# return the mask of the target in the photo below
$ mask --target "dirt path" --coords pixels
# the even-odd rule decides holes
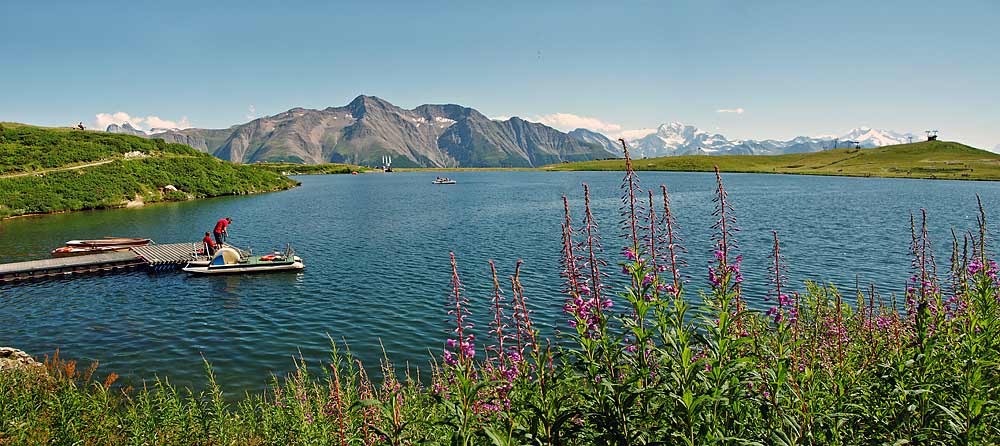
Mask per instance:
[[[73,170],[90,167],[97,166],[114,162],[118,158],[113,158],[105,160],[79,165],[67,167],[61,167],[34,171],[0,175],[0,178],[6,178],[28,176],[39,174],[44,174],[53,172]]]

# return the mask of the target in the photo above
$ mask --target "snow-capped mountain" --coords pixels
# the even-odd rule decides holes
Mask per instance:
[[[112,124],[107,127],[105,131],[112,133],[120,133],[133,135],[140,136],[145,136],[148,134],[142,130],[133,127],[130,123],[126,122],[120,125],[116,124]]]
[[[658,156],[688,154],[752,154],[752,149],[747,148],[726,139],[723,135],[706,132],[690,125],[675,122],[660,125],[655,132],[647,136],[629,141],[637,156],[645,156],[649,157]]]
[[[848,147],[858,144],[864,148],[906,143],[920,140],[916,135],[866,127],[855,128],[840,136],[826,135],[813,137],[801,136],[788,140],[731,140],[720,134],[707,132],[690,125],[675,122],[662,124],[653,133],[626,141],[636,158],[647,157],[690,155],[770,155],[792,153],[813,152],[838,147]],[[617,147],[610,140],[600,141],[594,136],[595,132],[588,132],[586,142],[603,143],[608,147]],[[569,134],[581,138],[582,133],[575,131]],[[616,152],[621,154],[620,147]]]
[[[914,141],[919,141],[922,139],[911,133],[901,133],[889,130],[875,129],[864,127],[860,127],[852,130],[846,134],[840,137],[841,141],[849,140],[861,143],[862,147],[875,147],[908,143]]]
[[[148,136],[156,134],[163,133],[170,131],[177,131],[180,129],[174,128],[152,128],[148,130],[139,129],[133,126],[128,122],[124,122],[122,125],[112,124],[107,127],[105,131],[111,133],[121,133],[139,136]]]

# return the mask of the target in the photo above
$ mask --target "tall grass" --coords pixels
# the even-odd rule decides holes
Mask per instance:
[[[714,259],[707,268],[686,266],[681,234],[666,186],[644,190],[629,166],[622,184],[621,246],[605,255],[585,184],[579,215],[564,197],[562,258],[566,327],[558,343],[540,337],[527,306],[531,294],[520,283],[520,261],[504,280],[491,262],[488,270],[494,285],[488,307],[472,308],[461,283],[459,262],[451,255],[451,287],[444,307],[454,333],[425,378],[398,373],[386,359],[381,363],[384,380],[373,383],[360,363],[332,341],[329,365],[313,371],[300,361],[294,374],[274,380],[267,393],[247,396],[239,404],[227,404],[207,363],[208,388],[200,394],[176,389],[163,379],[144,389],[115,389],[113,375],[103,380],[77,371],[74,363],[52,357],[45,370],[0,374],[0,443],[35,444],[495,444],[580,445],[591,444],[995,444],[1000,438],[1000,299],[997,266],[990,256],[985,212],[980,212],[978,229],[954,240],[947,273],[941,273],[927,236],[925,213],[912,219],[913,274],[900,306],[870,290],[845,293],[834,287],[809,282],[796,288],[786,276],[779,233],[773,232],[770,256],[770,290],[766,312],[750,311],[743,290],[736,211],[717,172]],[[469,315],[476,310],[493,313],[487,336],[476,339]],[[708,288],[689,291],[689,277],[708,272]],[[627,286],[611,288],[610,274],[624,274]]]

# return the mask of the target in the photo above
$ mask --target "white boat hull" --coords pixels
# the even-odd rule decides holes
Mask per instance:
[[[186,267],[182,268],[183,271],[194,274],[226,274],[249,273],[284,271],[292,271],[304,269],[304,264],[300,259],[290,263],[279,263],[271,264],[261,263],[249,265],[234,265],[210,266],[203,262],[190,262]]]

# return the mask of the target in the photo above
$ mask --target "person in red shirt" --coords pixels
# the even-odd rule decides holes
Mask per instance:
[[[223,236],[228,237],[228,233],[227,228],[232,221],[231,217],[226,217],[218,221],[214,229],[214,234],[215,240],[219,246],[223,246],[224,238]]]
[[[206,232],[203,241],[204,248],[207,255],[212,256],[215,254],[217,245],[215,241],[213,241],[211,236],[209,232]]]

